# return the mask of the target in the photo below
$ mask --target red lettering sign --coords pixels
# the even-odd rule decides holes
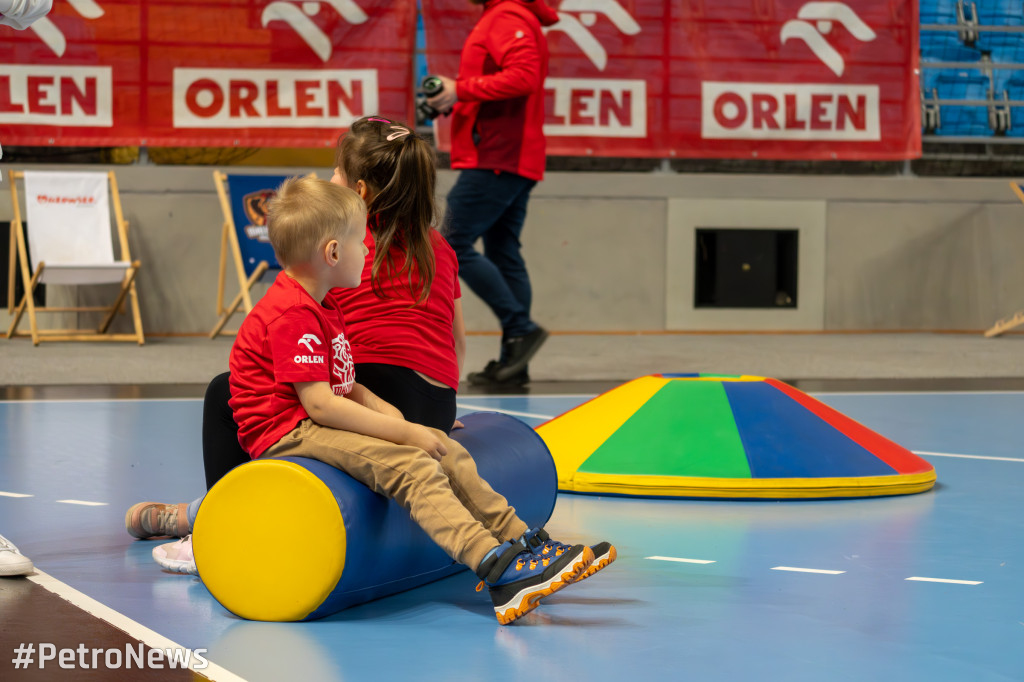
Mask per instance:
[[[277,2],[299,12],[272,11],[269,0],[239,0],[229,3],[200,3],[182,13],[178,0],[124,0],[115,4],[103,3],[102,14],[78,12],[79,3],[56,3],[50,16],[54,31],[18,31],[0,25],[0,127],[5,145],[59,144],[78,145],[330,146],[353,119],[375,112],[409,120],[413,118],[412,78],[413,42],[416,20],[416,0],[346,0],[328,3]]]
[[[612,0],[584,5],[553,0],[561,22],[547,31],[551,70],[545,88],[546,129],[549,154],[671,157],[904,159],[920,154],[919,92],[915,75],[918,56],[915,0],[897,0],[887,3],[851,0],[842,3],[851,12],[829,17],[811,16],[824,9],[806,0],[778,0],[753,6],[746,0],[694,3],[681,0]],[[463,43],[480,13],[463,0],[422,0],[430,72],[455,76]],[[441,145],[447,145],[447,120],[440,118],[437,131]]]

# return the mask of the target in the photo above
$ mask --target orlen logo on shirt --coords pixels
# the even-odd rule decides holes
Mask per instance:
[[[374,69],[326,70],[242,69],[215,69],[175,68],[174,72],[173,119],[175,128],[325,128],[333,130],[348,127],[354,120],[379,110],[378,72]]]
[[[326,356],[322,355],[315,355],[297,354],[293,359],[296,364],[325,364],[326,360]],[[319,346],[323,344],[315,334],[307,333],[298,340],[297,344],[306,348],[311,353],[315,353],[313,345]]]
[[[293,359],[296,364],[325,364],[326,360],[326,357],[321,355],[296,355]]]

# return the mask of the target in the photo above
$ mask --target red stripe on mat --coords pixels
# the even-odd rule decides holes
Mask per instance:
[[[874,454],[900,474],[917,474],[935,470],[931,464],[900,445],[882,436],[865,426],[801,391],[775,379],[767,378],[766,382],[787,395],[813,413],[830,424],[859,445]]]

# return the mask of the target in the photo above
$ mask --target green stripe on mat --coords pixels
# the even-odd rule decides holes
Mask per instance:
[[[579,472],[607,474],[751,478],[750,469],[725,391],[720,383],[703,381],[671,381],[655,394],[580,466]]]

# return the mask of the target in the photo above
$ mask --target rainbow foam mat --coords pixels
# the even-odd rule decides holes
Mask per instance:
[[[652,497],[783,498],[861,497],[917,493],[932,489],[937,476],[932,465],[906,449],[787,384],[765,377],[694,374],[664,374],[642,377],[622,385],[536,428],[554,457],[560,491]]]

